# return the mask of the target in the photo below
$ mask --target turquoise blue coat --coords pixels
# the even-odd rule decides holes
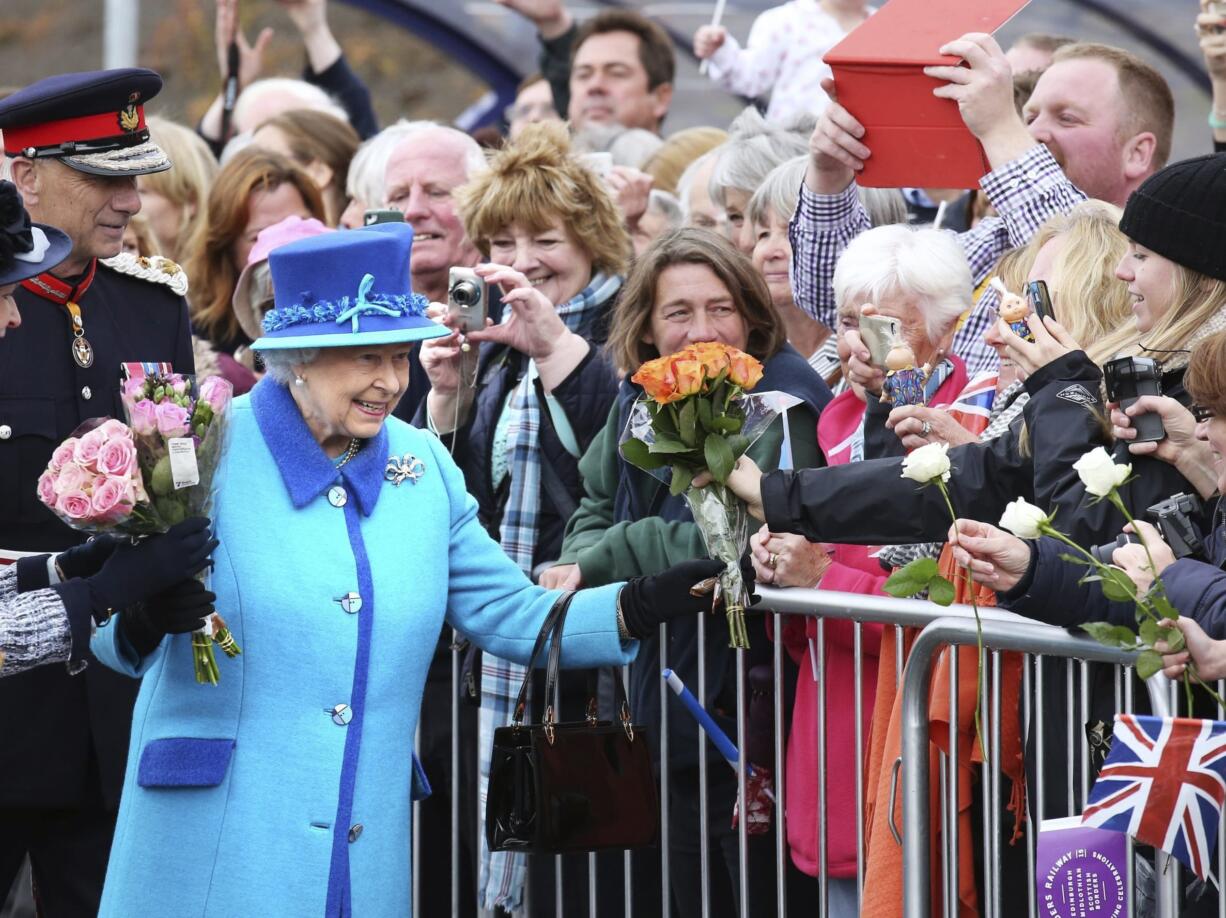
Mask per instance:
[[[461,474],[434,436],[393,419],[340,472],[317,446],[286,388],[267,379],[233,405],[230,442],[219,476],[214,518],[220,543],[212,583],[217,605],[243,651],[236,659],[218,654],[220,686],[196,684],[188,635],[169,637],[150,655],[139,660],[115,623],[99,628],[91,648],[105,665],[143,680],[133,719],[128,766],[100,915],[105,916],[405,916],[411,912],[411,788],[420,785],[412,754],[427,667],[445,621],[497,656],[524,662],[556,594],[530,584],[480,526]],[[637,648],[617,639],[614,585],[577,594],[565,630],[563,665],[590,666],[628,663]],[[390,457],[421,462],[417,479],[384,480]]]

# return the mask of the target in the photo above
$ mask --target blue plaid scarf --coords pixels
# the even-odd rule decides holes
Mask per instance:
[[[540,405],[535,386],[537,375],[535,364],[529,360],[527,371],[512,391],[505,410],[511,413],[506,441],[510,455],[510,489],[500,528],[500,546],[529,578],[532,574],[539,527],[541,469],[539,451]],[[484,818],[494,728],[509,723],[517,694],[527,672],[526,667],[483,653],[479,721],[479,811]],[[526,862],[524,854],[488,851],[484,830],[480,832],[479,902],[482,908],[516,911],[522,908]],[[586,288],[556,310],[570,331],[578,331],[615,297],[624,279],[597,273]]]

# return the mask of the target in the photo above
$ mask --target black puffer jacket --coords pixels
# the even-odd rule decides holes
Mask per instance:
[[[1080,544],[1099,544],[1118,533],[1125,522],[1111,503],[1095,501],[1087,494],[1071,464],[1096,446],[1104,446],[1121,462],[1132,462],[1135,480],[1120,491],[1128,507],[1141,510],[1179,491],[1194,493],[1192,485],[1172,466],[1155,458],[1130,456],[1125,443],[1112,443],[1100,393],[1101,371],[1079,350],[1049,363],[1025,381],[1031,397],[1020,418],[1002,437],[949,449],[953,473],[947,485],[957,514],[995,524],[1009,501],[1021,497],[1055,514],[1058,526]],[[917,488],[914,482],[901,477],[902,460],[892,457],[822,469],[773,472],[763,477],[762,494],[767,521],[773,531],[796,532],[815,542],[832,541],[869,545],[945,540],[950,517],[937,488]],[[1186,403],[1188,398],[1182,387],[1182,369],[1163,377],[1164,392]]]
[[[453,453],[455,461],[464,473],[467,488],[477,501],[479,519],[495,540],[499,539],[499,530],[510,489],[508,478],[496,489],[491,482],[492,454],[495,430],[510,393],[527,372],[528,357],[504,345],[483,345],[478,364],[477,393],[467,421],[455,435],[443,434],[442,441]],[[616,395],[619,380],[600,347],[604,336],[603,323],[594,322],[576,332],[592,344],[588,353],[562,384],[551,393],[566,414],[582,455],[602,428]],[[567,451],[555,427],[539,379],[536,383],[540,409],[539,449],[542,466],[549,463],[573,504],[560,508],[544,481],[547,471],[542,468],[538,539],[533,560],[534,570],[559,558],[566,523],[583,493],[577,458]],[[426,427],[424,399],[414,423]]]

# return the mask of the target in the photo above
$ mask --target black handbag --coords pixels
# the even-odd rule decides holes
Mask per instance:
[[[495,729],[487,798],[486,833],[489,849],[554,854],[640,847],[653,844],[658,839],[660,823],[659,805],[647,740],[641,727],[633,725],[620,672],[615,677],[618,721],[598,721],[594,691],[588,699],[587,718],[580,722],[556,723],[553,702],[561,654],[561,636],[572,592],[557,599],[538,635],[510,725]],[[545,712],[541,724],[522,724],[531,672],[547,640],[550,644],[546,674]]]

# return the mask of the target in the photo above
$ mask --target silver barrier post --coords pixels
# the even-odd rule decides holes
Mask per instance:
[[[774,686],[773,709],[774,726],[775,792],[776,866],[777,870],[776,887],[778,918],[787,918],[786,875],[789,856],[788,852],[786,828],[786,796],[785,791],[786,769],[785,763],[786,751],[784,730],[783,689],[784,668],[783,663],[784,643],[782,634],[783,618],[776,612],[773,616],[775,638],[773,652],[773,680]],[[863,870],[861,866],[858,875],[862,876]]]
[[[661,686],[660,695],[661,717],[660,744],[660,788],[661,832],[660,836],[662,877],[661,882],[662,918],[671,918],[671,901],[669,884],[670,870],[670,822],[669,818],[670,794],[669,768],[668,692]],[[657,669],[661,671],[667,667],[668,626],[662,622],[659,627],[660,652]]]
[[[903,778],[904,916],[918,918],[928,914],[930,897],[929,880],[930,873],[928,784],[929,778],[928,755],[929,735],[927,709],[929,679],[934,656],[944,644],[974,644],[976,633],[974,622],[965,613],[939,618],[926,627],[913,645],[903,685]],[[1135,655],[1102,646],[1088,638],[1077,638],[1061,628],[1034,623],[1014,616],[1015,621],[985,620],[982,628],[985,648],[1041,653],[1107,663],[1131,662]],[[1159,879],[1157,918],[1173,918],[1177,913],[1178,889],[1175,876],[1164,868],[1168,857],[1160,855],[1157,860]],[[1155,716],[1169,715],[1165,678],[1159,674],[1147,682]]]
[[[451,732],[450,741],[451,791],[449,800],[451,833],[451,911],[453,918],[458,918],[460,911],[460,808],[459,798],[460,764],[460,658],[459,654],[460,634],[453,628],[450,646],[451,662]]]
[[[706,752],[707,739],[703,730],[699,728],[697,732],[699,779],[699,825],[701,842],[699,846],[700,878],[700,898],[702,918],[710,918],[710,849],[707,841],[710,837],[709,824],[710,817],[708,805],[709,767]],[[706,674],[706,615],[698,615],[698,639],[697,682],[698,699],[704,707],[707,703]]]

